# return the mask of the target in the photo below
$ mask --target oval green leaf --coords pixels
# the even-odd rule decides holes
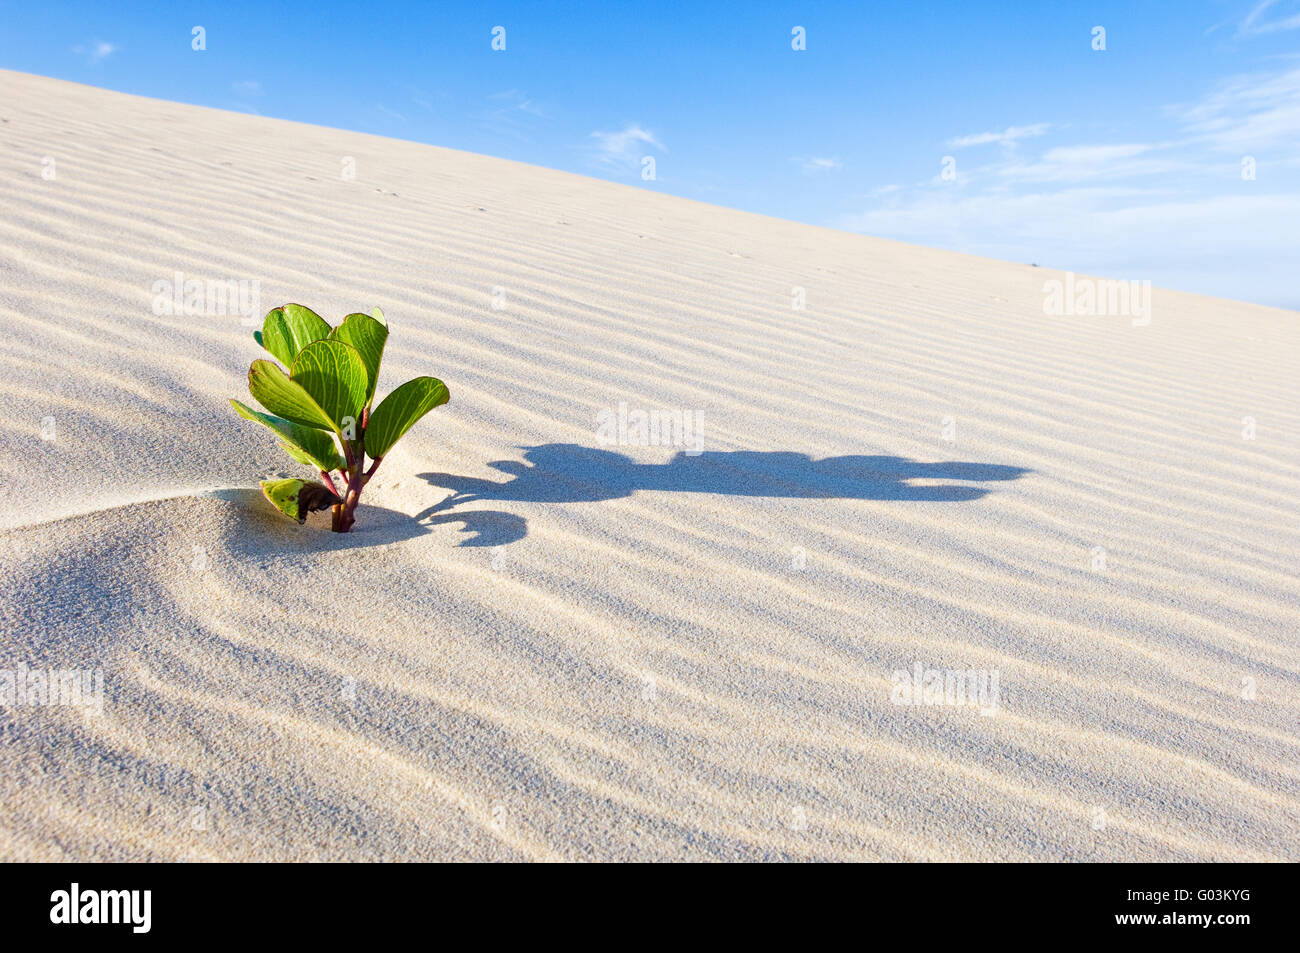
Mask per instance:
[[[404,383],[386,397],[372,412],[365,433],[366,452],[373,458],[382,457],[425,413],[449,400],[449,392],[442,381],[429,377],[420,377]]]
[[[296,383],[274,362],[262,359],[253,362],[249,371],[249,390],[253,397],[270,413],[295,423],[320,430],[338,430],[333,420],[300,384]]]
[[[360,313],[347,315],[341,325],[331,332],[330,338],[340,341],[353,347],[360,355],[365,365],[368,378],[368,385],[366,393],[366,407],[373,398],[384,348],[389,329],[382,323],[371,316]]]
[[[327,472],[346,467],[345,461],[339,453],[332,437],[320,430],[300,425],[284,418],[255,411],[237,400],[231,399],[231,403],[238,414],[248,420],[261,423],[278,434],[282,439],[282,446],[295,459],[305,464]]]
[[[361,415],[367,401],[368,377],[365,363],[358,351],[350,345],[330,339],[317,341],[303,348],[293,363],[290,380],[302,388],[333,422],[332,427],[341,434],[351,426],[354,435],[359,434]]]
[[[299,515],[298,496],[305,482],[299,479],[286,479],[275,481],[261,481],[260,486],[265,497],[278,509],[287,516],[301,523],[305,518],[300,519]]]
[[[291,367],[300,351],[312,342],[328,337],[331,329],[326,321],[306,306],[290,303],[269,311],[264,320],[260,343],[287,368]]]

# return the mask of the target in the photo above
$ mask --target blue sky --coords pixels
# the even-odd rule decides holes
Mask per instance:
[[[42,3],[10,5],[0,23],[0,66],[144,95],[421,141],[585,174],[727,206],[910,242],[1300,309],[1300,0],[859,3],[274,3]],[[655,157],[655,181],[641,179],[641,158]],[[192,27],[205,28],[206,50],[192,50]],[[505,26],[505,51],[491,49],[494,26]],[[805,28],[806,50],[791,49],[793,27]],[[1105,50],[1093,49],[1096,26],[1105,28]],[[1249,156],[1255,178],[1242,176]],[[942,176],[946,156],[955,176]]]

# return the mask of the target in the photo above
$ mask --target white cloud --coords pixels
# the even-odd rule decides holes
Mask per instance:
[[[985,193],[967,196],[929,192],[897,205],[890,204],[854,217],[845,224],[852,230],[872,235],[1108,277],[1145,279],[1161,286],[1300,308],[1300,294],[1293,277],[1297,251],[1294,222],[1300,219],[1300,195],[1239,190],[1232,195],[1190,196],[1123,187],[1072,188],[1015,195]]]
[[[1263,0],[1253,8],[1239,27],[1237,35],[1244,36],[1258,35],[1300,29],[1300,13],[1296,13],[1276,19],[1265,20],[1263,15],[1277,4],[1278,0]]]
[[[1300,145],[1300,68],[1281,72],[1233,77],[1195,104],[1171,107],[1170,112],[1195,141],[1218,151],[1241,154],[1266,150],[1277,150]]]
[[[515,88],[488,95],[487,99],[493,104],[491,108],[477,117],[484,127],[499,135],[508,135],[524,141],[531,141],[532,133],[537,129],[537,121],[549,118],[545,109],[525,93]]]
[[[1011,145],[1023,139],[1040,136],[1046,133],[1052,126],[1048,123],[1039,123],[1025,126],[1012,126],[1000,131],[983,132],[954,138],[947,141],[947,147],[957,149],[992,143]]]
[[[402,114],[381,104],[376,104],[377,111],[386,116],[395,120],[405,122],[407,118]]]
[[[1109,144],[1105,145],[1060,147],[1049,149],[1038,159],[1030,161],[1016,160],[982,168],[975,171],[1007,181],[1031,183],[1047,182],[1080,183],[1150,176],[1194,173],[1204,168],[1204,163],[1168,154],[1166,144]]]
[[[509,104],[509,108],[516,109],[540,117],[546,117],[545,111],[523,92],[515,89],[512,89],[489,95],[488,99],[496,101],[501,101]]]
[[[420,87],[400,82],[396,87],[409,97],[411,103],[426,112],[433,112],[435,108],[435,100],[444,100],[448,98],[448,94],[442,90],[431,92]]]
[[[628,123],[620,131],[593,131],[589,138],[594,139],[594,157],[597,164],[609,170],[625,171],[637,168],[648,146],[663,152],[669,151],[652,132],[635,123]]]
[[[1300,306],[1300,293],[1291,274],[1300,255],[1300,193],[1291,186],[1300,163],[1300,70],[1291,64],[1274,72],[1229,78],[1193,103],[1167,107],[1162,139],[1145,142],[1087,142],[1051,146],[1031,155],[1007,151],[988,163],[958,163],[956,181],[928,180],[903,188],[882,187],[866,196],[867,209],[837,224],[867,234],[1095,274],[1150,279],[1154,284],[1293,307]],[[1242,156],[1254,156],[1255,179],[1243,179]],[[984,133],[949,142],[1003,141]]]
[[[242,97],[257,97],[262,95],[263,91],[260,82],[253,80],[245,80],[232,83],[232,90],[238,95]]]
[[[87,44],[79,44],[71,48],[73,52],[86,58],[88,64],[93,65],[98,63],[118,51],[119,47],[112,43],[96,39]]]
[[[1082,164],[1103,163],[1134,156],[1148,151],[1153,147],[1145,144],[1121,144],[1115,145],[1065,147],[1055,147],[1047,151],[1043,157],[1045,161],[1069,164]]]
[[[800,162],[802,170],[805,175],[809,175],[842,170],[843,164],[839,157],[820,158],[816,157],[794,157],[792,161]]]

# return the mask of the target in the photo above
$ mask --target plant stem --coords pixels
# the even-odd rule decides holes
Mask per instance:
[[[331,477],[326,474],[328,480],[336,495],[342,496],[342,502],[331,507],[332,520],[331,527],[333,532],[348,533],[355,520],[353,514],[359,500],[360,486],[364,484],[361,474],[365,458],[364,449],[358,445],[354,455],[354,442],[339,436],[346,461],[346,469],[339,471],[345,482],[345,492],[340,494]]]
[[[365,453],[362,447],[358,446],[355,455],[348,446],[349,465],[346,476],[347,484],[342,503],[332,507],[332,531],[344,533],[349,532],[355,521],[354,514],[359,502],[361,491],[382,458],[377,458],[371,465],[369,473],[365,471]]]
[[[343,504],[339,508],[337,532],[349,532],[355,521],[354,514],[359,501],[361,486],[360,466],[353,469],[345,495]]]

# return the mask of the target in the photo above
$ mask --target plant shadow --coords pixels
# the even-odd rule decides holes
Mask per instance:
[[[417,518],[423,521],[423,525],[430,526],[446,523],[463,523],[460,532],[470,534],[469,538],[460,542],[460,547],[491,547],[508,544],[523,538],[527,532],[527,524],[524,517],[502,511],[488,510],[477,510],[460,513],[445,513],[441,515],[432,515],[432,508],[420,514]]]
[[[445,512],[461,505],[483,501],[549,503],[596,502],[627,497],[639,490],[775,498],[953,502],[975,501],[991,492],[987,487],[968,484],[1014,480],[1030,472],[1026,467],[968,462],[921,462],[895,456],[855,455],[814,459],[805,453],[746,451],[709,452],[693,455],[682,451],[664,464],[644,464],[609,450],[557,443],[524,448],[524,461],[495,461],[488,465],[510,477],[505,482],[436,472],[418,475],[432,485],[452,490],[448,497],[415,517],[425,524],[459,521],[473,537],[460,545],[491,546],[517,541],[528,533],[524,518],[498,511]],[[912,480],[961,482],[914,484]]]

